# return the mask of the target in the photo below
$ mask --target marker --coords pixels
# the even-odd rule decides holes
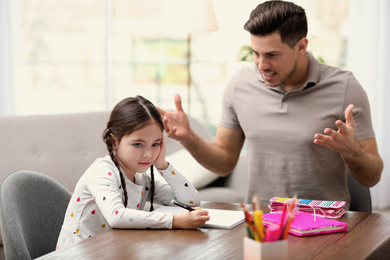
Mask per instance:
[[[194,211],[195,209],[191,207],[181,203],[177,201],[172,199],[171,202],[173,204],[177,206],[181,207],[190,211]]]
[[[267,242],[273,242],[278,240],[279,238],[279,228],[278,226],[270,225],[272,226],[268,226],[267,228],[265,240]]]

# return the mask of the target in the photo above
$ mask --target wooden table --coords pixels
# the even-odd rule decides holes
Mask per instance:
[[[194,230],[120,230],[112,229],[93,236],[67,248],[47,254],[39,259],[45,260],[50,259],[134,259],[138,260],[149,259],[162,259],[166,260],[177,259],[243,259],[243,238],[246,234],[245,224],[242,224],[230,230],[205,228]],[[288,236],[289,246],[289,259],[390,259],[390,214],[365,213],[361,212],[347,212],[340,220],[348,223],[349,227],[346,232],[306,237]],[[236,204],[209,202],[204,202],[201,207],[206,208],[241,210],[240,205]]]

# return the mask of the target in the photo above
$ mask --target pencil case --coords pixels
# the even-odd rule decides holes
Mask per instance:
[[[313,215],[302,212],[298,212],[298,213],[294,215],[293,219],[289,228],[288,233],[298,236],[308,236],[332,233],[346,231],[348,228],[348,223],[342,222],[336,220],[324,218],[315,218]],[[276,213],[268,213],[263,215],[263,221],[264,225],[268,226],[273,225],[280,226],[283,212],[278,212]]]
[[[321,217],[332,218],[339,218],[345,214],[344,207],[346,203],[345,201],[330,201],[320,200],[302,199],[298,199],[298,203],[296,205],[297,209],[301,212],[307,213]],[[274,197],[270,199],[270,203],[269,208],[271,213],[274,212],[281,212],[285,203],[289,204],[292,200],[292,198],[280,197]]]

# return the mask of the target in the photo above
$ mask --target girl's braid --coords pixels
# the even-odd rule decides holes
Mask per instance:
[[[111,140],[111,130],[108,126],[104,132],[104,140],[106,144],[107,148],[107,149],[112,160],[118,169],[120,174],[121,184],[124,192],[125,198],[124,202],[124,206],[127,207],[128,200],[128,196],[124,176],[120,167],[117,161],[113,151]]]
[[[151,181],[150,198],[151,207],[150,205],[150,211],[154,211],[153,203],[154,199],[155,182],[154,179],[154,167],[152,164],[150,168],[151,176]]]

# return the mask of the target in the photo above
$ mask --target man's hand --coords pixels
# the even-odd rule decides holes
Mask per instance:
[[[324,131],[324,134],[317,134],[313,137],[315,138],[314,143],[328,148],[329,149],[342,155],[347,155],[352,153],[356,153],[361,148],[355,136],[355,127],[356,129],[355,121],[352,114],[353,108],[354,106],[351,104],[346,108],[345,113],[346,123],[344,123],[340,120],[335,121],[338,128],[338,132],[327,127]]]
[[[163,119],[164,127],[168,137],[175,139],[179,141],[185,140],[190,137],[191,130],[189,122],[187,116],[183,110],[181,103],[181,99],[179,94],[175,94],[174,101],[176,108],[176,112],[171,112],[165,111],[157,107]]]
[[[381,173],[383,168],[383,162],[378,153],[376,142],[376,138],[370,138],[358,141],[355,136],[355,131],[356,127],[352,112],[354,105],[349,105],[345,111],[346,124],[339,120],[335,121],[338,128],[338,132],[328,128],[324,130],[325,135],[321,134],[317,134],[313,137],[315,138],[314,143],[326,147],[331,150],[340,154],[353,177],[360,183],[368,187],[372,187],[378,183],[381,177]]]

